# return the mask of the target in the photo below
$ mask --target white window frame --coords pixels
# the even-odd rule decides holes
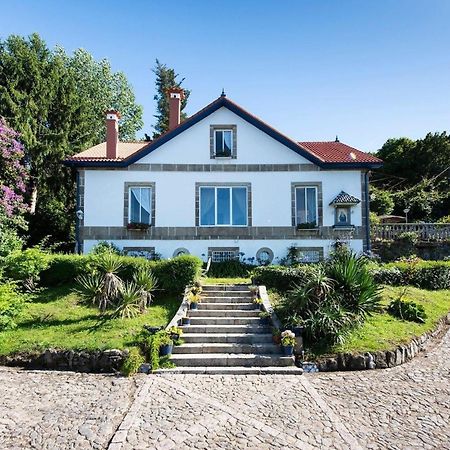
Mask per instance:
[[[307,219],[306,222],[298,222],[298,217],[297,196],[297,190],[300,189],[304,189],[305,203],[306,213],[306,215],[308,210],[307,201],[307,189],[313,188],[315,190],[316,212],[316,227],[320,226],[319,225],[319,221],[318,200],[319,202],[318,195],[318,190],[317,186],[311,185],[303,185],[301,186],[295,186],[295,221],[296,225],[298,225],[303,223],[307,223],[311,222]]]
[[[214,128],[214,148],[213,146],[214,153],[214,157],[217,158],[232,158],[234,149],[233,148],[233,129],[229,128]],[[230,132],[231,138],[230,142],[231,142],[230,154],[227,156],[217,155],[216,144],[216,133],[219,132],[226,132],[224,131]],[[223,141],[224,143],[224,138]]]
[[[131,186],[128,186],[128,224],[132,223],[131,220],[131,208],[132,210],[131,203],[131,190],[134,189],[138,189],[142,192],[142,189],[148,189],[149,191],[149,199],[150,203],[149,208],[149,225],[153,225],[152,222],[152,210],[153,206],[152,203],[153,199],[152,197],[153,193],[152,189],[154,189],[150,186],[129,185]],[[140,219],[142,219],[141,213],[141,209],[139,213],[140,215]],[[142,194],[140,194],[140,199],[142,198]],[[141,220],[137,223],[143,223]]]
[[[199,186],[199,226],[204,227],[247,227],[249,222],[248,205],[248,187],[236,185],[237,186],[220,186],[222,185],[214,186],[210,186],[207,185],[203,186]],[[242,225],[233,225],[233,215],[232,192],[230,192],[230,224],[217,224],[218,211],[217,206],[217,193],[218,189],[229,189],[230,191],[235,188],[241,188],[245,189],[246,201],[246,223]],[[202,225],[202,203],[201,199],[202,193],[202,189],[214,189],[214,208],[215,216],[214,218],[215,224],[211,225]]]

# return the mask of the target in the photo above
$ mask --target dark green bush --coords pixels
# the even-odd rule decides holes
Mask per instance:
[[[255,266],[248,264],[244,263],[237,260],[229,260],[231,261],[216,262],[211,264],[210,268],[206,276],[212,277],[221,278],[235,278],[239,277],[246,278],[254,267]]]
[[[44,286],[51,287],[75,282],[76,277],[87,272],[89,269],[90,258],[84,255],[68,254],[54,254],[49,256],[49,267],[41,273],[41,281]]]
[[[16,285],[13,283],[5,283],[0,285],[0,331],[16,327],[15,318],[21,310],[25,300],[24,295],[18,292]]]
[[[433,290],[446,289],[450,289],[450,261],[420,261],[415,263],[407,262],[398,262],[385,264],[371,268],[371,272],[378,283],[392,285],[396,286],[409,284],[422,289]]]
[[[121,373],[125,376],[131,376],[137,373],[144,362],[145,364],[145,357],[141,353],[138,348],[134,347],[130,349],[128,354],[124,360],[121,369]]]
[[[285,292],[297,285],[304,285],[308,279],[314,267],[310,265],[299,265],[294,267],[278,266],[273,265],[271,266],[260,266],[254,269],[251,275],[252,283],[256,285],[264,285],[269,289],[273,289],[281,292]]]
[[[425,323],[427,316],[423,306],[413,302],[404,301],[400,299],[392,300],[387,309],[390,314],[403,320],[419,322],[420,323]]]

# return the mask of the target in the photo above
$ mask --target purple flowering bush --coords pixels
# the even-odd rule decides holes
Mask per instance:
[[[4,119],[0,117],[0,224],[5,225],[24,227],[24,214],[28,211],[28,206],[25,199],[29,174],[24,161],[25,156],[23,146],[19,140],[19,134],[7,125]]]

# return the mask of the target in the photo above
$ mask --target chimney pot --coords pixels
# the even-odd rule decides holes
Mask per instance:
[[[120,118],[120,113],[115,110],[108,110],[105,112],[106,116],[106,157],[109,159],[117,159],[118,155],[118,137],[119,133],[118,126],[118,121]]]
[[[168,89],[169,103],[169,131],[177,127],[180,123],[181,106],[181,102],[184,97],[184,93],[183,88],[176,87]]]

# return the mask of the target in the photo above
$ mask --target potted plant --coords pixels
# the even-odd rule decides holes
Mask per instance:
[[[195,284],[188,290],[193,294],[196,295],[200,295],[202,293],[203,289],[201,285],[197,283],[193,283]]]
[[[317,225],[315,221],[311,222],[306,222],[297,224],[296,229],[299,230],[307,230],[316,229],[317,227]]]
[[[263,311],[259,313],[260,322],[264,325],[268,325],[270,322],[271,315],[270,313],[266,311]]]
[[[281,331],[277,328],[273,327],[272,330],[272,339],[274,344],[279,345],[281,344]]]
[[[292,356],[293,354],[293,350],[296,342],[295,338],[295,334],[291,331],[290,330],[286,330],[281,333],[281,344],[284,356]]]
[[[184,317],[182,317],[182,325],[185,326],[189,326],[190,324],[190,317],[186,316]]]
[[[259,298],[254,298],[253,302],[257,309],[260,309],[261,311],[265,310],[262,308],[264,308],[263,304],[263,300]]]
[[[167,331],[171,339],[175,342],[179,340],[183,333],[182,329],[176,326],[171,326]]]
[[[200,303],[201,299],[200,295],[198,294],[196,294],[191,291],[192,292],[189,292],[187,296],[187,300],[189,304],[191,310],[197,310],[198,308],[198,303]]]
[[[172,354],[173,346],[173,342],[168,333],[165,334],[160,337],[160,348],[159,352],[160,356],[167,356]]]
[[[258,298],[259,296],[259,288],[260,287],[256,286],[253,285],[249,287],[249,289],[254,298]]]

